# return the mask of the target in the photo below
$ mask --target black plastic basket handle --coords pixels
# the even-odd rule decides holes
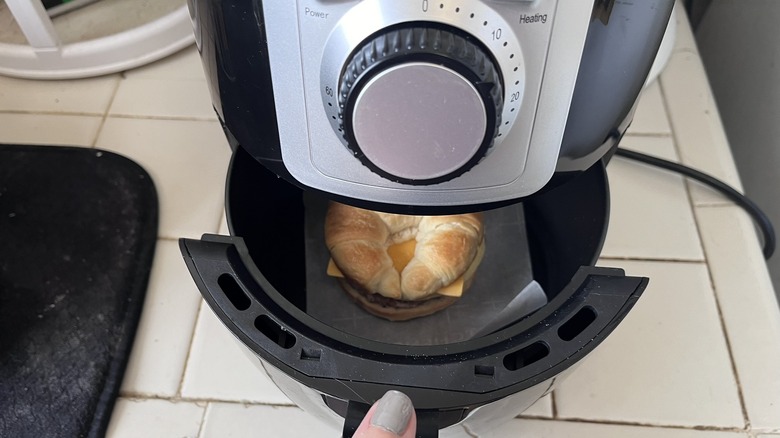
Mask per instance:
[[[355,432],[364,418],[371,406],[359,402],[349,401],[342,434],[342,438],[352,438]],[[417,421],[417,425],[416,438],[438,438],[439,434],[438,423],[438,411],[424,410],[415,410]]]

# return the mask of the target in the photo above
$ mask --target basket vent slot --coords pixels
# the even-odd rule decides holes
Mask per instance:
[[[268,338],[284,349],[290,349],[295,345],[296,339],[294,335],[288,331],[284,330],[280,325],[266,315],[260,315],[255,320],[255,327]]]
[[[597,316],[594,308],[587,306],[581,309],[558,329],[558,336],[565,341],[571,341],[581,334],[588,326],[594,322]]]
[[[232,275],[225,273],[218,278],[218,284],[225,295],[237,310],[242,311],[247,310],[250,306],[251,302],[249,298],[245,293]]]
[[[493,377],[495,373],[495,368],[492,366],[480,365],[476,365],[474,368],[474,373],[476,376],[485,377]]]
[[[546,357],[550,352],[549,347],[543,341],[538,341],[528,346],[527,346],[522,349],[509,354],[505,356],[503,361],[505,368],[511,371],[515,371],[532,364]]]

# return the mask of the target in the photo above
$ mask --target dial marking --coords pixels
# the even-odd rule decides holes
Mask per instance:
[[[404,14],[388,18],[387,24],[399,24],[409,20],[430,21],[434,23],[449,24],[450,20],[455,20],[461,23],[455,26],[477,38],[489,51],[500,72],[503,66],[502,98],[504,105],[496,115],[499,120],[495,129],[495,136],[509,133],[519,112],[524,91],[524,71],[522,47],[516,36],[512,31],[512,24],[506,22],[491,9],[481,2],[462,8],[459,1],[435,0],[418,0],[415,6]],[[412,42],[405,40],[399,43],[385,44],[381,50],[382,57],[403,52],[419,45],[416,40],[411,46],[405,47]],[[349,45],[355,48],[359,37],[353,31],[361,28],[364,19],[354,10],[354,27],[346,27],[343,36],[354,40]],[[335,105],[325,105],[328,118],[335,112],[341,113],[345,110],[343,102],[345,97],[340,93],[330,99],[322,99],[326,102],[334,101]],[[334,79],[337,85],[347,79],[342,76],[343,72],[333,69],[323,75],[323,83],[331,83]],[[355,80],[354,74],[360,75],[360,70],[347,72]],[[380,2],[385,0],[369,0],[366,4],[370,4],[374,1]],[[333,66],[340,65],[334,61]],[[510,105],[516,106],[512,111]],[[365,38],[370,36],[366,31]],[[430,42],[434,47],[436,42]],[[331,48],[325,48],[327,53]],[[333,44],[333,48],[340,47]]]

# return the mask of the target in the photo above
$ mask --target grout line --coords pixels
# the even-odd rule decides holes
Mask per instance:
[[[198,403],[216,403],[237,404],[251,406],[289,407],[298,407],[291,402],[289,403],[273,403],[257,401],[213,398],[215,397],[193,397],[171,396],[165,396],[150,394],[135,393],[129,392],[123,392],[120,396],[127,399],[134,400],[157,400],[173,402]]]
[[[666,92],[663,78],[659,76],[659,92],[661,93],[662,103],[669,125],[670,125],[674,149],[680,164],[687,165],[684,160],[679,145],[680,141],[677,134],[676,123],[675,119],[672,115]],[[684,179],[688,181],[688,178]]]
[[[699,48],[682,47],[681,48],[677,48],[672,51],[671,55],[680,54],[682,53],[689,54],[696,56],[700,56],[698,49]]]
[[[664,133],[635,132],[629,130],[625,134],[621,140],[621,146],[624,139],[629,139],[633,137],[636,138],[653,138],[666,139],[672,137],[672,132]]]
[[[702,264],[706,264],[706,260],[702,259],[698,260],[690,259],[670,258],[656,257],[647,257],[625,256],[600,256],[598,261],[628,261],[651,262],[669,262],[678,263],[695,264],[697,265]]]
[[[218,121],[218,118],[215,116],[206,117],[190,116],[171,116],[149,115],[144,115],[122,114],[113,113],[109,116],[112,118],[126,119],[137,120],[163,120],[186,121],[207,121],[209,122]]]
[[[550,393],[551,403],[552,418],[557,420],[558,416],[558,412],[555,391],[551,391]]]
[[[158,235],[157,238],[159,240],[168,241],[178,243],[179,240],[183,238],[200,239],[202,237],[196,237],[180,236],[176,237],[170,236]],[[219,222],[215,229],[214,227],[211,232],[207,231],[204,231],[204,234],[209,234],[220,235],[220,231],[222,223],[223,217],[224,219],[226,214],[223,208],[219,216]]]
[[[561,421],[561,420],[557,418],[540,415],[536,415],[522,413],[518,415],[513,419],[528,420],[538,420],[557,421]]]
[[[5,109],[0,109],[0,114],[29,115],[37,115],[60,116],[71,116],[94,117],[102,117],[104,114],[97,112],[72,112],[64,111],[42,110],[27,110]]]
[[[191,336],[189,346],[185,358],[185,362],[180,379],[177,390],[176,395],[181,397],[181,394],[186,374],[190,364],[190,357],[192,353],[192,349],[194,344],[197,326],[201,318],[201,313],[203,302],[202,297],[199,301],[195,320],[191,332]]]
[[[179,240],[183,238],[186,239],[190,239],[199,240],[203,237],[201,236],[194,237],[186,236],[177,236],[179,237],[165,236],[161,235],[156,238],[159,240],[177,243],[178,245]],[[212,232],[204,231],[203,234],[218,234]]]
[[[471,438],[480,438],[477,434],[470,430],[468,426],[464,423],[460,423],[461,428],[462,428],[467,435]]]
[[[542,417],[522,417],[541,421],[561,421],[570,423],[589,424],[599,425],[622,426],[644,427],[651,428],[661,428],[681,430],[707,431],[730,432],[738,432],[742,433],[749,432],[748,428],[743,428],[719,426],[700,425],[692,426],[684,425],[648,423],[614,420],[603,420],[579,418],[574,417],[568,418],[553,419]]]
[[[220,234],[222,227],[223,222],[227,224],[226,209],[223,208],[221,213],[219,217],[219,221],[216,228],[215,234]],[[225,204],[224,200],[224,196],[222,204],[224,205]],[[230,234],[228,231],[228,235]]]
[[[186,239],[193,239],[198,240],[202,238],[202,236],[193,237],[187,236],[179,236],[177,237],[160,235],[156,238],[159,240],[168,241],[178,243],[179,239],[185,238]],[[219,235],[219,230],[215,231],[211,231],[213,232],[205,231],[204,230],[203,234],[208,234]]]
[[[122,81],[121,77],[115,81],[115,86],[110,97],[107,105],[102,117],[94,138],[91,144],[91,148],[96,148],[97,143],[99,139],[109,114],[112,105],[117,94]]]
[[[722,193],[712,187],[700,182],[686,177],[685,179],[687,183],[690,187],[692,191],[695,187],[702,188],[706,191],[717,196],[721,200],[715,201],[705,201],[704,204],[710,203],[710,204],[714,203],[735,204],[730,200]],[[716,176],[709,172],[702,172],[708,175],[720,180],[724,183],[733,188],[738,192],[744,195],[744,190],[740,189],[724,179]],[[693,204],[695,205],[697,201],[692,200]]]
[[[558,412],[555,394],[555,388],[557,379],[558,381],[557,376],[551,379],[550,384],[546,392],[548,392],[550,396],[551,404],[551,410],[552,418],[558,418]]]
[[[675,128],[676,123],[671,116],[667,95],[663,81],[659,81],[659,88],[662,98],[662,102],[665,112],[668,116],[668,120],[672,130],[672,145],[679,160],[679,163],[685,165],[680,147],[680,141],[677,135],[677,131]],[[683,176],[686,196],[688,200],[689,207],[691,211],[698,237],[699,243],[699,248],[704,258],[704,262],[708,264],[706,253],[701,236],[700,225],[696,214],[696,204],[692,192],[692,188],[690,179]]]
[[[206,420],[207,414],[212,406],[211,403],[207,403],[204,409],[201,417],[201,421],[199,427],[196,437],[201,438],[204,431],[204,427]]]
[[[734,203],[730,201],[726,201],[720,202],[719,201],[711,202],[707,202],[695,203],[695,207],[700,208],[718,208],[739,206]]]

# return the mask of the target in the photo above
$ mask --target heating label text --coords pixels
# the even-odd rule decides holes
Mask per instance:
[[[527,24],[540,23],[545,24],[547,21],[547,14],[541,14],[537,13],[532,15],[528,14],[528,15],[524,14],[520,15],[519,23],[523,24]]]

